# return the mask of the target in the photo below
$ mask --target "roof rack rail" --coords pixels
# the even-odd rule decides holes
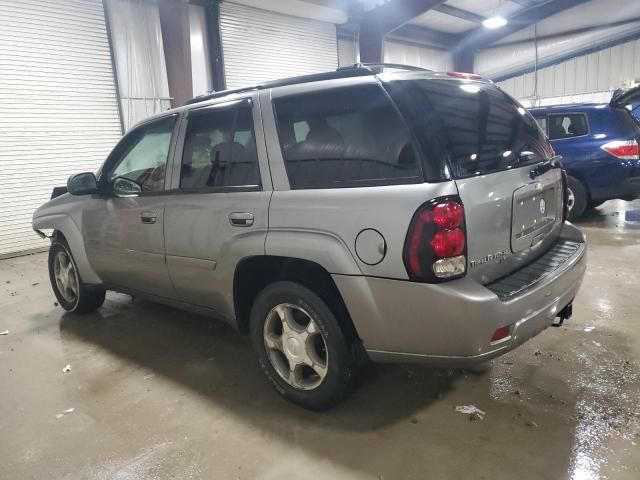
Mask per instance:
[[[373,64],[361,63],[340,67],[333,71],[294,77],[265,82],[260,84],[249,86],[212,92],[197,96],[187,101],[185,105],[197,103],[237,93],[242,93],[283,86],[307,83],[318,81],[372,75],[380,72],[375,71],[387,68],[400,69],[410,71],[430,71],[422,68],[407,65],[388,63]]]
[[[409,65],[394,63],[358,63],[341,67],[336,70],[362,68],[368,69],[372,71],[378,69],[390,68],[393,69],[411,71],[422,71],[431,72],[432,70],[427,69],[420,67]]]

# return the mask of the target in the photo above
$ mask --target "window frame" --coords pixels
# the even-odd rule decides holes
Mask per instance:
[[[293,191],[316,190],[326,190],[356,188],[363,188],[400,185],[412,185],[425,183],[424,158],[423,153],[403,115],[392,98],[382,84],[374,78],[364,80],[362,78],[340,79],[323,82],[322,88],[316,83],[287,86],[274,88],[270,94],[269,105],[272,113],[271,117],[275,133],[275,139],[282,166],[282,172],[286,180],[288,189]],[[418,167],[420,171],[417,175],[410,177],[353,180],[340,185],[308,186],[295,187],[291,185],[290,177],[286,157],[281,140],[281,126],[278,120],[278,111],[276,103],[279,100],[293,98],[304,95],[327,94],[334,91],[352,88],[365,88],[371,86],[378,88],[396,114],[415,154]]]
[[[547,136],[550,141],[559,141],[570,140],[587,137],[591,135],[591,127],[589,117],[586,112],[569,112],[565,111],[560,113],[555,112],[546,114],[547,118]],[[584,117],[587,128],[587,132],[585,134],[552,139],[549,135],[550,130],[549,129],[550,124],[550,120],[552,116],[567,116],[569,115],[579,115]]]
[[[179,113],[175,112],[170,114],[151,118],[140,123],[134,127],[124,135],[112,150],[98,173],[98,183],[100,192],[106,197],[117,198],[112,189],[112,182],[109,181],[111,175],[130,150],[133,147],[138,143],[140,139],[138,135],[144,136],[145,131],[169,119],[173,119],[173,124],[165,168],[165,172],[164,185],[162,189],[157,191],[143,191],[136,195],[140,197],[145,196],[154,196],[167,194],[170,190],[169,186],[172,175],[173,160],[180,122]]]
[[[535,112],[531,112],[532,115],[536,121],[547,137],[549,140],[548,129],[548,114],[536,115],[536,113]],[[543,129],[542,126],[538,121],[540,119],[544,119],[545,121],[545,126]]]
[[[184,112],[178,135],[177,146],[174,155],[173,163],[174,167],[174,176],[170,193],[176,195],[182,195],[245,192],[260,192],[270,189],[270,184],[265,185],[265,178],[263,174],[263,164],[261,151],[264,146],[260,144],[261,127],[256,120],[255,103],[252,97],[243,97],[239,98],[225,98],[216,102],[203,105],[197,105]],[[184,188],[180,187],[183,154],[185,149],[190,116],[204,115],[208,112],[230,109],[245,108],[249,109],[252,123],[253,137],[256,147],[256,160],[260,176],[260,184],[256,186],[251,185],[245,186],[223,186],[203,188]]]

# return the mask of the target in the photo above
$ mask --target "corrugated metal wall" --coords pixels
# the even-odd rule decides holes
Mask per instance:
[[[122,134],[109,46],[101,0],[74,1],[70,0],[0,0],[0,185],[0,256],[47,246],[31,229],[31,218],[35,209],[49,199],[53,187],[66,184],[67,177],[74,173],[96,170]]]
[[[538,73],[538,97],[564,97],[587,93],[608,92],[640,79],[640,39],[588,54],[580,56],[555,65],[540,69]],[[498,84],[516,98],[523,99],[533,96],[534,92],[534,73],[528,73],[503,81]]]
[[[384,58],[385,62],[412,65],[437,71],[447,71],[453,69],[453,61],[452,56],[449,52],[437,49],[394,41],[385,41]]]
[[[447,71],[453,69],[453,60],[452,55],[448,52],[441,50],[397,41],[389,40],[385,42],[384,55],[384,61],[390,63],[397,63],[411,65],[438,71]],[[355,41],[350,38],[339,38],[338,42],[339,62],[340,66],[356,63],[357,53]]]
[[[330,23],[290,16],[228,2],[222,2],[220,14],[220,26],[225,68],[226,83],[228,88],[250,85],[270,80],[334,70],[338,63],[336,26]]]

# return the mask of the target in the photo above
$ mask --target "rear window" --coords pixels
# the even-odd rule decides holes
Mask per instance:
[[[546,160],[553,155],[550,145],[533,117],[521,106],[510,97],[493,85],[475,82],[464,82],[441,79],[422,79],[418,80],[394,80],[387,84],[390,93],[411,125],[425,156],[431,159],[440,158],[445,169],[442,175],[461,178],[497,172]]]
[[[349,87],[284,97],[274,100],[280,142],[291,189],[314,188],[333,188],[415,183],[424,181],[420,161],[409,132],[389,98],[381,87],[373,85]]]
[[[631,108],[627,107],[615,108],[611,109],[616,117],[619,135],[629,136],[638,138],[640,135],[640,121]],[[636,110],[636,114],[640,114],[640,108]]]

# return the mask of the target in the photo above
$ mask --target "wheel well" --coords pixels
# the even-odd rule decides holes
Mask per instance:
[[[50,240],[51,238],[51,242],[53,242],[57,240],[66,243],[64,244],[68,244],[66,238],[63,233],[59,230],[54,230],[51,235]]]
[[[330,308],[340,323],[348,341],[352,341],[358,338],[357,332],[339,291],[330,274],[320,265],[314,262],[296,258],[275,256],[258,256],[245,259],[238,264],[234,278],[234,304],[239,330],[243,333],[249,333],[249,320],[252,306],[257,295],[268,285],[277,281],[292,281],[300,284],[316,293]]]
[[[581,174],[577,174],[569,173],[568,175],[577,181],[584,187],[587,197],[587,202],[589,202],[590,201],[592,197],[591,193],[590,188],[587,182],[586,182]]]

